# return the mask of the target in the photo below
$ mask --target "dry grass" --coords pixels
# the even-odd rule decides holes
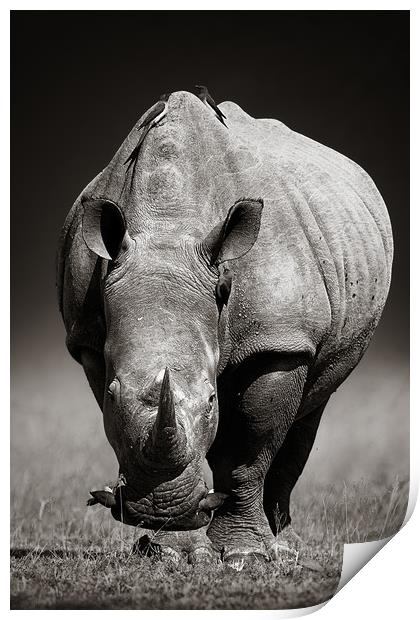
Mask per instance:
[[[12,567],[11,606],[15,609],[44,608],[59,609],[273,609],[314,605],[333,595],[340,577],[343,542],[361,542],[388,536],[398,530],[404,517],[407,495],[407,484],[396,481],[393,486],[386,488],[365,484],[326,489],[315,489],[302,493],[293,510],[293,533],[288,533],[286,542],[294,546],[297,553],[285,552],[283,560],[266,565],[257,563],[238,573],[221,564],[191,567],[184,559],[177,565],[134,555],[131,551],[132,544],[142,532],[115,522],[104,507],[69,506],[72,496],[77,496],[80,480],[66,481],[64,494],[57,489],[53,498],[36,497],[36,489],[28,475],[12,498]]]

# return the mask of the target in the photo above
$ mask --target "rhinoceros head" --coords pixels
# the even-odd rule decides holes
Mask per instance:
[[[169,527],[191,527],[205,523],[210,514],[197,514],[197,506],[207,492],[202,473],[203,460],[215,436],[218,419],[216,380],[219,355],[218,328],[219,308],[216,292],[219,275],[218,265],[247,251],[258,233],[261,201],[239,200],[230,210],[226,219],[201,241],[184,237],[173,237],[171,229],[154,237],[148,233],[131,236],[121,208],[107,200],[84,200],[83,235],[89,249],[109,262],[102,288],[106,333],[104,356],[106,372],[103,405],[105,429],[129,484],[123,489],[126,512],[125,520],[160,527],[167,521]]]
[[[227,131],[197,98],[181,93],[170,98],[167,123],[149,132],[138,159],[128,173],[124,163],[139,136],[134,129],[109,165],[82,194],[77,205],[77,224],[73,224],[72,245],[68,252],[65,280],[73,282],[77,299],[77,283],[86,278],[80,312],[70,323],[69,349],[83,365],[95,395],[103,411],[106,433],[128,483],[119,489],[112,515],[130,524],[153,528],[190,529],[206,525],[211,513],[198,507],[208,493],[203,474],[203,462],[216,434],[218,421],[217,378],[220,349],[218,324],[221,308],[229,293],[224,265],[248,252],[258,236],[262,206],[260,199],[221,196],[215,209],[215,196],[203,184],[210,171],[195,145],[205,136]],[[82,327],[75,328],[84,312],[87,317]],[[208,156],[220,145],[209,145]],[[89,347],[82,343],[83,338],[90,340]]]

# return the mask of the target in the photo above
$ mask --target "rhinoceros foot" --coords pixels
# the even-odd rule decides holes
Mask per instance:
[[[208,563],[214,563],[221,557],[213,550],[210,540],[206,537],[205,528],[198,529],[200,530],[185,532],[181,531],[177,532],[164,532],[145,534],[133,545],[133,552],[148,557],[152,557],[166,561],[172,561],[177,563],[184,560],[193,565]]]
[[[222,552],[222,560],[225,565],[239,572],[248,565],[253,565],[256,563],[267,563],[272,559],[264,547],[238,547],[236,548],[224,548]]]
[[[245,565],[263,562],[268,562],[272,559],[271,548],[275,540],[264,514],[261,505],[252,505],[243,510],[244,505],[228,499],[219,510],[215,512],[213,519],[207,530],[207,534],[212,542],[213,547],[219,551],[222,561],[236,570],[242,570]]]
[[[181,554],[176,550],[167,545],[163,545],[155,541],[153,537],[149,537],[148,535],[144,535],[139,540],[134,543],[132,552],[147,557],[156,558],[162,560],[172,561],[178,563],[181,559]]]
[[[257,562],[266,562],[275,561],[280,562],[289,561],[297,557],[300,545],[297,545],[292,533],[286,532],[290,535],[278,536],[271,543],[264,541],[265,543],[258,546],[252,546],[224,547],[221,554],[222,561],[228,566],[237,570],[241,570],[247,565],[254,564]]]
[[[212,564],[217,562],[220,558],[218,554],[214,551],[210,543],[204,547],[198,547],[196,548],[188,554],[188,563],[193,565],[204,564]]]

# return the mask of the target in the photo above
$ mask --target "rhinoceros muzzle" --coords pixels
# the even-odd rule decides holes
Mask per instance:
[[[142,492],[128,485],[117,490],[115,496],[115,504],[111,509],[114,518],[127,524],[155,530],[159,529],[166,530],[181,530],[196,529],[208,524],[211,520],[212,510],[204,503],[208,493],[207,487],[202,479],[197,479],[195,485],[191,490],[188,483],[183,487],[182,476],[180,481],[169,482],[147,493]]]
[[[207,497],[208,489],[203,479],[201,458],[189,445],[183,422],[177,412],[174,393],[171,387],[170,371],[166,367],[160,389],[156,416],[136,456],[128,454],[125,463],[121,464],[126,478],[127,484],[118,488],[115,497],[116,502],[112,509],[113,517],[130,525],[152,529],[185,530],[198,528],[208,524],[211,520],[212,510],[203,500]]]

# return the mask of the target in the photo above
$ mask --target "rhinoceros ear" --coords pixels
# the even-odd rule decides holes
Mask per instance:
[[[82,232],[84,240],[89,249],[99,256],[109,260],[113,260],[118,256],[124,236],[126,232],[126,227],[124,215],[116,203],[106,199],[90,199],[82,202],[84,210],[83,215],[83,219]]]
[[[257,239],[260,227],[263,204],[263,199],[240,199],[231,207],[225,220],[222,224],[213,229],[205,240],[204,245],[211,254],[211,264],[218,264],[241,257],[251,249]]]

